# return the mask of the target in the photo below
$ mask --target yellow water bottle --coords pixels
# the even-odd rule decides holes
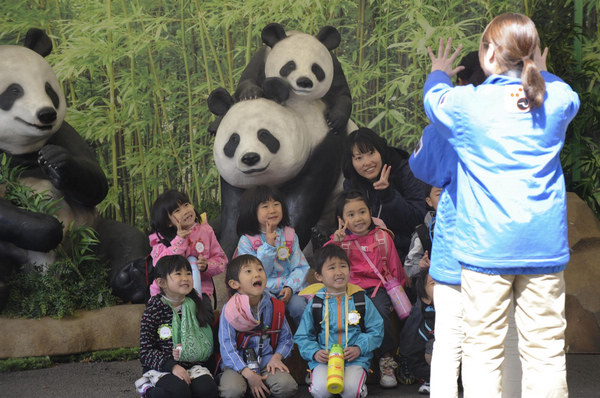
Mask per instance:
[[[333,344],[329,353],[327,377],[326,387],[328,392],[332,394],[338,394],[342,392],[344,388],[344,355],[342,346],[338,344]]]

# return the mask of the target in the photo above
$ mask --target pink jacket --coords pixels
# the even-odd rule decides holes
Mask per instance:
[[[167,247],[160,242],[155,232],[149,236],[149,241],[152,248],[151,255],[154,266],[161,257],[168,255],[182,255],[186,257],[193,256],[197,257],[201,255],[208,259],[208,265],[207,270],[201,273],[201,282],[202,292],[210,296],[214,293],[212,277],[223,272],[228,259],[217,240],[213,230],[208,223],[196,223],[191,232],[186,239],[177,236],[170,242],[171,246]],[[155,280],[150,287],[150,294],[153,296],[160,293],[160,288]]]
[[[390,275],[398,279],[400,283],[404,286],[406,281],[406,277],[392,238],[388,233],[376,227],[364,236],[359,236],[346,231],[347,235],[344,241],[340,243],[333,240],[333,234],[331,239],[327,244],[334,244],[343,248],[348,255],[350,263],[350,283],[357,285],[364,289],[378,286],[382,282],[379,278],[373,271],[361,252],[364,252],[382,275],[385,278]],[[387,264],[388,272],[384,271],[382,261],[382,257],[380,251],[379,244],[376,235],[384,240],[383,250],[387,249]]]

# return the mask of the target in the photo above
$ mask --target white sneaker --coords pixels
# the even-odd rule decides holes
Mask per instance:
[[[420,386],[418,392],[419,394],[428,395],[430,394],[430,383],[426,381]]]
[[[395,375],[395,371],[398,366],[392,357],[383,357],[379,359],[380,375],[380,379],[379,383],[382,388],[393,388],[397,386],[397,380]]]

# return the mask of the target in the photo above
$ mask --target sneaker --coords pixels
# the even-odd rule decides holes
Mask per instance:
[[[418,392],[419,394],[428,395],[430,394],[430,383],[427,381],[420,386]]]
[[[379,359],[380,375],[380,379],[379,383],[382,388],[393,388],[397,386],[397,380],[395,375],[395,371],[398,366],[398,364],[394,361],[393,357],[383,357]]]
[[[398,381],[403,384],[410,385],[414,384],[416,380],[414,375],[410,371],[406,357],[401,357],[399,361],[398,368]]]

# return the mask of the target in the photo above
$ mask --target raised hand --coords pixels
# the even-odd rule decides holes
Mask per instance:
[[[274,246],[275,246],[276,234],[277,225],[275,225],[267,221],[266,226],[266,231],[265,233],[266,237],[266,241],[269,245]]]
[[[348,221],[344,222],[339,216],[338,219],[338,228],[334,233],[334,241],[337,242],[343,242],[346,236],[345,230],[347,229],[348,225]]]
[[[546,64],[546,60],[548,52],[548,48],[547,46],[544,50],[542,54],[539,46],[536,46],[536,49],[534,50],[533,59],[539,71],[547,71]]]
[[[191,227],[188,229],[183,228],[180,221],[176,219],[175,226],[177,229],[177,236],[178,236],[185,239],[188,235],[189,236],[192,231],[192,229]]]
[[[380,176],[379,180],[373,183],[373,186],[375,190],[384,190],[389,187],[389,183],[388,181],[391,170],[391,166],[387,165],[383,165]]]
[[[463,66],[459,66],[453,69],[452,67],[458,55],[462,48],[462,44],[459,44],[457,48],[451,56],[449,56],[451,49],[452,41],[451,37],[447,39],[448,40],[444,49],[443,43],[443,39],[440,39],[439,44],[438,53],[436,57],[433,52],[429,46],[427,48],[430,58],[432,61],[431,72],[438,70],[445,72],[449,77],[452,77],[465,68]]]

